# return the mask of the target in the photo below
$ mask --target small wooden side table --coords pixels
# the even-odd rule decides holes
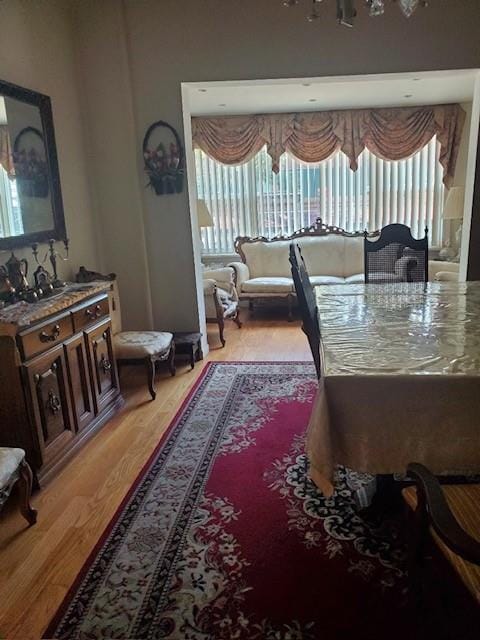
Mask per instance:
[[[173,334],[173,338],[175,345],[175,355],[188,355],[190,360],[191,369],[194,369],[195,361],[203,360],[203,354],[201,344],[201,333],[197,332],[176,332]]]

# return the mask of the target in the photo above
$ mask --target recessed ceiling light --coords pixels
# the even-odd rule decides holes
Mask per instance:
[[[221,103],[217,105],[220,107],[226,107],[226,104],[225,103]]]
[[[308,102],[316,102],[317,100],[318,99],[312,98],[308,100],[310,101]]]
[[[417,77],[412,79],[414,80],[412,81],[420,81],[421,79]]]
[[[302,86],[306,87],[310,87],[311,85],[311,83],[302,83]]]
[[[412,98],[413,96],[413,94],[406,94],[405,93],[404,98]]]
[[[207,89],[202,88],[197,90],[200,92],[207,92]]]

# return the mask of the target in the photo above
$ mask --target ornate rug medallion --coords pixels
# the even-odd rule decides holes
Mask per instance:
[[[380,531],[371,530],[359,517],[342,469],[338,470],[337,491],[333,498],[325,499],[307,478],[303,441],[316,387],[314,367],[307,363],[211,363],[206,370],[91,556],[46,633],[46,637],[87,639],[104,638],[219,640],[244,639],[274,640],[415,638],[413,622],[402,607],[404,587],[403,546],[395,529],[387,526]]]

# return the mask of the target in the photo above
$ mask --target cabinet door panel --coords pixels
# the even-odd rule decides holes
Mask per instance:
[[[59,346],[32,361],[24,367],[27,377],[31,403],[31,408],[41,447],[42,463],[46,464],[66,447],[74,436],[74,432],[70,401],[68,395],[68,387],[67,370],[63,347]]]
[[[101,411],[118,393],[118,378],[112,343],[112,333],[110,319],[85,331],[85,336],[91,367],[91,372],[92,384],[94,391],[94,401],[97,413]]]
[[[73,415],[77,430],[80,431],[89,425],[95,415],[90,382],[87,355],[83,334],[80,334],[65,342],[64,346],[68,368]]]

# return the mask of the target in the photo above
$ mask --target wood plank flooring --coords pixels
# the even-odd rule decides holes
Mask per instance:
[[[32,502],[39,512],[37,525],[29,529],[15,507],[13,498],[0,515],[0,637],[27,640],[41,638],[43,632],[110,519],[160,439],[182,401],[208,361],[235,360],[240,361],[311,360],[306,339],[300,329],[299,322],[287,323],[280,309],[276,317],[269,314],[246,320],[240,331],[233,323],[227,322],[225,348],[221,349],[216,325],[208,325],[210,352],[205,361],[196,364],[194,371],[179,363],[176,378],[171,378],[162,368],[157,377],[157,399],[151,403],[141,368],[127,367],[122,370],[121,383],[127,406],[87,444],[59,475],[35,495]]]

